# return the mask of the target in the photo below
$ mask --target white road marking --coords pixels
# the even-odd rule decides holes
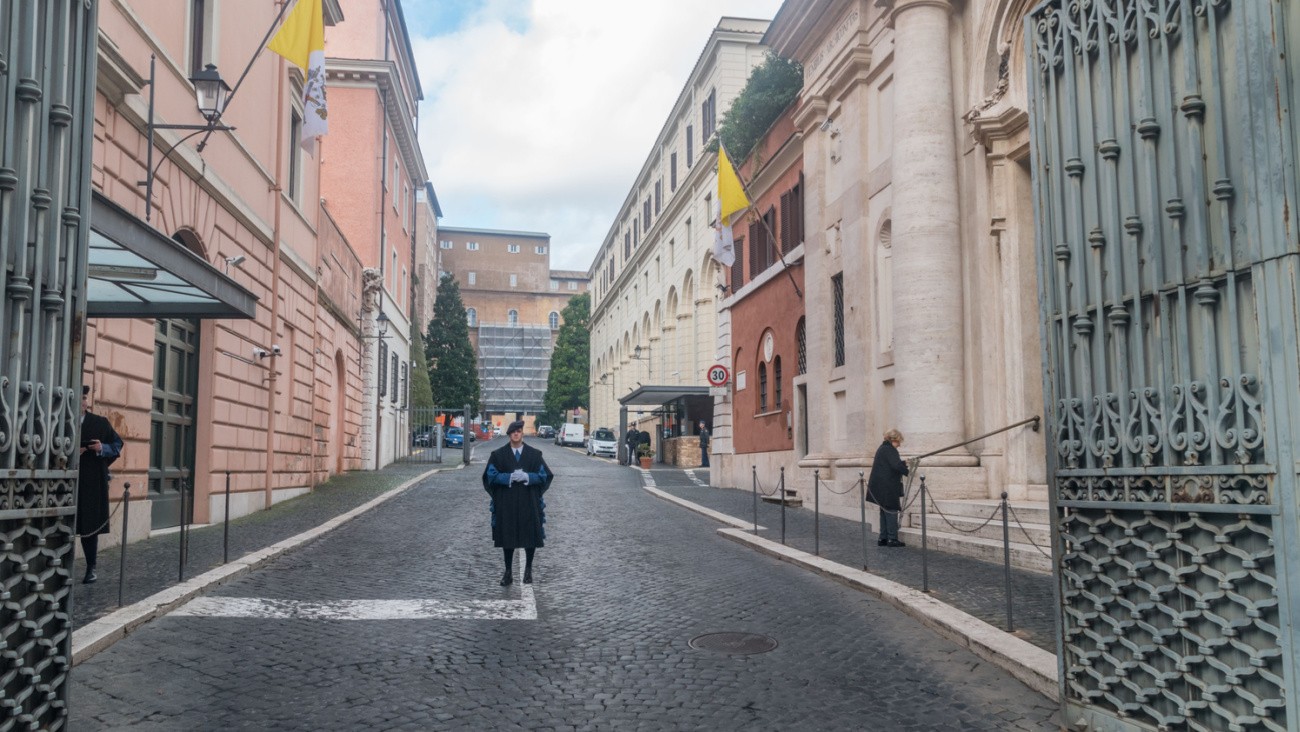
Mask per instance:
[[[429,599],[411,600],[344,600],[320,602],[272,599],[205,596],[196,598],[173,612],[171,616],[322,620],[457,620],[536,620],[538,616],[534,593],[531,585],[521,585],[522,600],[464,600],[458,601]]]
[[[683,470],[687,477],[696,485],[700,487],[709,487],[709,485],[700,480],[696,475],[694,470],[690,469]]]

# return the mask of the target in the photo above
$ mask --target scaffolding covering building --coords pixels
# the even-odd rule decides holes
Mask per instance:
[[[482,411],[486,413],[537,413],[543,410],[553,346],[551,329],[546,326],[516,325],[493,325],[479,324],[478,329],[478,364],[482,396]]]

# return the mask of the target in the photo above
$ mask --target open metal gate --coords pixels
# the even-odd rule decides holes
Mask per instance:
[[[43,3],[0,1],[0,273],[4,278],[0,303],[0,465],[0,729],[64,729],[67,718],[67,680],[71,662],[71,580],[77,469],[87,239],[91,204],[90,187],[96,35],[96,3],[92,0],[51,0]]]
[[[1273,0],[1049,0],[1026,18],[1037,234],[1060,618],[1059,660],[1068,729],[1299,730],[1295,633],[1300,592],[1296,494],[1300,383],[1297,349],[1296,159],[1287,27],[1290,4]]]

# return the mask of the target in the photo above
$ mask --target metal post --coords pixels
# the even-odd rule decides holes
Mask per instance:
[[[865,499],[865,483],[864,472],[860,471],[859,476],[860,500],[859,500],[861,519],[861,534],[863,558],[863,562],[862,567],[864,571],[868,569],[867,548],[867,539]]]
[[[119,555],[119,573],[118,606],[123,606],[124,595],[125,573],[127,542],[129,522],[130,482],[125,482],[124,487],[124,493],[121,508],[123,515],[122,523],[121,544]]]
[[[921,494],[922,552],[923,583],[922,591],[928,593],[928,540],[927,517],[927,493],[925,477],[920,475],[921,486],[920,487]]]
[[[471,405],[465,404],[463,408],[462,457],[463,464],[467,465],[470,463],[471,451],[471,446],[470,433],[471,429],[470,420],[470,413]]]
[[[786,542],[786,500],[784,482],[784,466],[781,466],[780,471],[778,495],[780,499],[781,511],[781,542],[784,546]]]
[[[758,535],[758,500],[757,485],[756,466],[751,466],[752,476],[753,513],[754,533]]]
[[[1013,632],[1013,622],[1011,574],[1009,538],[1008,507],[1008,494],[1004,491],[1001,495],[1001,502],[1004,554],[1004,573],[1007,620],[1007,632]]]
[[[819,491],[820,487],[819,476],[819,470],[814,470],[814,477],[815,511],[814,537],[815,535],[815,555],[820,557],[819,526],[820,513],[819,500]]]
[[[184,542],[185,538],[186,494],[185,483],[182,479],[180,483],[180,529],[178,533],[178,582],[184,582],[185,550]]]
[[[228,546],[231,493],[231,474],[228,469],[225,473],[225,511],[223,529],[223,564],[228,562]]]

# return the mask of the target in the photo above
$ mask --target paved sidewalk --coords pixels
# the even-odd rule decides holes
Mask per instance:
[[[1006,593],[1003,566],[931,549],[928,559],[930,596],[1001,629],[1006,630]],[[1051,653],[1056,653],[1053,580],[1050,575],[1011,569],[1013,626],[1015,635]],[[657,489],[746,522],[752,532],[753,500],[750,490],[707,487],[708,470],[653,469],[649,472]],[[878,537],[867,528],[867,571],[917,590],[922,587],[922,560],[919,540],[904,548],[883,548],[875,545]],[[860,521],[822,515],[820,523],[820,556],[846,566],[863,569],[863,546]],[[786,545],[812,554],[815,550],[814,515],[809,496],[804,508],[786,508]],[[781,505],[758,501],[759,537],[781,542]],[[874,506],[868,506],[868,524],[872,522]]]
[[[231,562],[314,528],[422,474],[436,469],[449,470],[460,467],[460,454],[446,456],[444,463],[396,463],[377,471],[356,471],[336,476],[308,494],[278,503],[270,508],[230,521],[229,554]],[[178,584],[179,570],[179,531],[127,545],[124,605],[132,604]],[[80,584],[84,573],[84,562],[78,543],[72,603],[74,631],[118,609],[119,570],[122,547],[101,548],[97,568],[98,582],[90,585]],[[191,528],[184,578],[189,579],[221,565],[223,558],[223,524]],[[114,521],[120,521],[120,514],[115,514]]]

